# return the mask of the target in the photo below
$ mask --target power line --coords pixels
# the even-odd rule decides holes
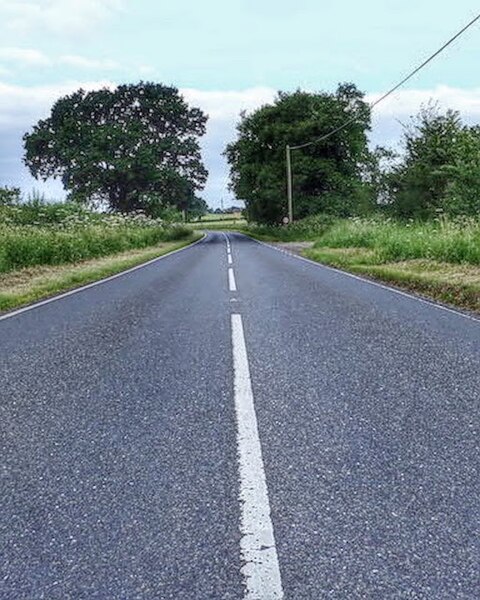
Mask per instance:
[[[407,82],[432,61],[477,22],[480,18],[480,13],[436,51],[391,89],[369,105],[372,110],[375,107],[390,96]],[[289,149],[294,150],[305,148],[320,142],[328,138],[344,129],[357,120],[355,116],[347,120],[345,123],[317,139],[306,143],[295,146],[290,146]]]

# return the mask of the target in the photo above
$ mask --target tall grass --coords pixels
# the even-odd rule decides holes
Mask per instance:
[[[480,220],[476,219],[451,220],[443,219],[426,222],[401,222],[384,219],[362,219],[354,218],[336,222],[317,239],[315,246],[336,248],[347,247],[367,248],[375,251],[380,261],[399,261],[413,259],[430,259],[453,263],[480,264]]]
[[[329,229],[334,221],[330,215],[318,214],[295,222],[288,226],[280,225],[272,225],[250,224],[241,227],[241,230],[253,237],[266,240],[279,241],[296,241],[315,240]]]
[[[140,214],[129,216],[94,213],[75,205],[63,204],[47,205],[37,202],[32,202],[22,206],[0,207],[0,273],[37,265],[55,265],[74,262],[103,256],[124,251],[152,246],[161,242],[178,240],[188,237],[192,233],[183,226],[168,225],[159,220],[150,219]]]

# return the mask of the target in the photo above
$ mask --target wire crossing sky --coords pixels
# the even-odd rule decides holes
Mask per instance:
[[[480,14],[479,14],[431,55],[417,67],[392,88],[376,100],[369,104],[370,108],[372,109],[388,98],[430,63],[455,41],[460,37],[480,19]],[[294,146],[290,146],[290,150],[295,150],[305,148],[325,140],[344,129],[349,125],[356,121],[356,117],[352,117],[340,126],[317,139],[306,143]]]
[[[209,128],[203,143],[203,155],[211,176],[203,195],[212,206],[229,205],[228,171],[222,151],[235,136],[235,125],[241,110],[252,110],[273,101],[278,90],[333,91],[339,82],[353,82],[367,94],[367,100],[374,103],[391,84],[392,76],[412,64],[467,20],[476,18],[479,3],[463,0],[440,6],[436,0],[402,0],[334,3],[303,0],[294,3],[286,0],[203,0],[178,0],[174,3],[141,0],[0,0],[0,185],[19,185],[26,193],[36,188],[57,199],[65,194],[60,183],[33,181],[22,164],[22,137],[39,119],[47,117],[54,100],[81,87],[91,89],[144,79],[178,86],[188,101],[210,114]],[[439,100],[442,107],[459,109],[468,122],[480,122],[480,81],[477,75],[480,35],[467,35],[413,80],[406,81],[404,87],[379,105],[373,116],[372,143],[397,144],[401,131],[398,121],[405,121],[431,98]]]

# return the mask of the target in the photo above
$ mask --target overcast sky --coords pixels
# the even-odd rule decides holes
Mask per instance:
[[[33,188],[45,189],[50,196],[62,197],[59,184],[44,185],[31,179],[22,164],[22,135],[39,119],[47,116],[54,99],[79,87],[92,88],[145,79],[179,86],[188,101],[210,114],[208,133],[203,142],[204,159],[211,174],[204,196],[212,206],[219,206],[222,196],[227,200],[228,171],[221,155],[226,143],[234,139],[236,118],[242,109],[250,110],[272,100],[277,90],[333,90],[339,81],[353,81],[372,98],[391,86],[474,16],[479,7],[477,2],[462,0],[446,5],[435,0],[367,0],[361,4],[355,0],[334,1],[304,0],[117,0],[0,0],[0,185],[19,185],[26,193]],[[376,143],[395,144],[401,132],[399,121],[404,121],[431,97],[446,107],[458,108],[469,122],[480,122],[480,80],[477,69],[480,52],[480,26],[476,26],[392,99],[379,106],[374,115],[372,138]]]

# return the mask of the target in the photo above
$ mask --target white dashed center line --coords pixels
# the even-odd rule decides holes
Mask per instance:
[[[229,287],[229,291],[233,292],[237,292],[237,288],[233,268],[229,268],[228,271]]]
[[[279,600],[284,597],[271,517],[267,485],[257,424],[242,318],[240,314],[231,314],[234,375],[234,390],[237,421],[237,437],[239,464],[241,519],[241,549],[242,557],[245,563],[241,570],[245,578],[246,590],[244,598],[248,600]]]

